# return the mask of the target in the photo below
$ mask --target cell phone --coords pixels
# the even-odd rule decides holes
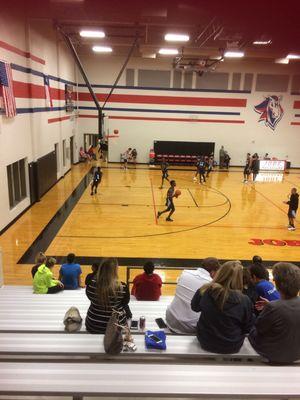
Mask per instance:
[[[152,340],[157,343],[161,343],[162,341],[159,337],[153,334],[149,334],[151,335],[148,335],[148,339],[149,338]]]
[[[133,330],[137,330],[138,328],[138,321],[136,320],[131,320],[131,324],[130,328]]]
[[[168,327],[165,322],[162,318],[159,318],[155,319],[155,321],[156,323],[160,329],[168,328]]]

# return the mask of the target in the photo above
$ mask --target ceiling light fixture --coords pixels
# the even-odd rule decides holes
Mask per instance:
[[[176,49],[166,48],[162,48],[159,50],[159,54],[164,55],[176,55],[180,52]]]
[[[95,30],[84,30],[80,31],[80,37],[93,38],[103,38],[105,37],[105,33],[103,31]]]
[[[105,53],[109,53],[113,51],[111,47],[105,46],[93,46],[92,49],[94,52]]]
[[[239,51],[227,50],[229,51],[225,51],[224,56],[224,57],[229,58],[240,58],[244,57],[244,53],[243,51]]]
[[[275,63],[280,64],[289,64],[289,59],[287,58],[278,58],[280,59],[275,59]]]
[[[257,45],[268,45],[272,43],[272,40],[256,40],[252,42],[254,43],[252,44]]]
[[[287,64],[291,61],[287,58],[276,58],[275,63],[276,64]]]
[[[285,57],[288,59],[300,59],[300,55],[296,54],[289,54]]]
[[[183,34],[177,34],[170,33],[166,34],[165,37],[164,37],[166,41],[181,42],[188,42],[190,38],[189,35]]]

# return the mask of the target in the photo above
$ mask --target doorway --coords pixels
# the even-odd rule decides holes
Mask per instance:
[[[96,134],[91,134],[85,133],[84,136],[84,150],[87,151],[91,145],[95,147],[97,147],[98,143],[98,135]]]

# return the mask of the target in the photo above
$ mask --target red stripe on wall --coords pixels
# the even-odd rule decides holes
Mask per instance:
[[[109,102],[126,103],[134,103],[155,104],[178,105],[201,106],[224,107],[246,107],[247,103],[247,99],[231,98],[214,98],[192,97],[168,96],[139,95],[133,95],[113,94],[110,98]],[[79,95],[79,101],[92,101],[92,98],[90,94],[81,92]],[[96,95],[99,101],[104,101],[107,95],[101,93],[97,93]]]
[[[45,60],[42,59],[34,55],[29,52],[24,51],[3,41],[0,41],[0,47],[4,49],[12,52],[19,55],[23,56],[23,57],[32,59],[32,60],[41,64],[45,65]]]
[[[300,125],[300,122],[291,122],[291,125]]]
[[[294,101],[294,109],[300,109],[300,101],[298,100],[299,101]]]
[[[69,120],[70,118],[70,116],[66,116],[64,117],[60,117],[52,118],[48,119],[48,123],[51,124],[49,123],[61,122],[59,121]]]
[[[45,99],[45,90],[44,86],[35,84],[17,81],[13,81],[13,85],[14,95],[17,98],[26,98]],[[65,100],[65,92],[63,89],[51,88],[50,86],[50,91],[52,99],[55,100]]]
[[[161,121],[182,122],[196,122],[217,123],[226,123],[239,124],[243,124],[246,122],[243,120],[228,120],[206,119],[199,119],[177,118],[167,118],[151,117],[147,117],[115,116],[109,116],[110,119],[127,120],[133,120],[154,121]],[[96,115],[92,115],[82,114],[78,116],[80,117],[78,118],[98,118],[98,116]]]

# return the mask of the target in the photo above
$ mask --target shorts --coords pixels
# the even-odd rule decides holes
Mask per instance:
[[[169,175],[167,171],[165,172],[163,172],[162,178],[165,179],[167,179]]]
[[[296,218],[296,210],[289,210],[288,213],[288,217],[291,218]]]
[[[173,201],[169,199],[168,198],[166,202],[167,210],[168,211],[175,211],[175,207]]]
[[[250,175],[251,172],[249,167],[247,166],[245,167],[244,168],[244,175]]]

